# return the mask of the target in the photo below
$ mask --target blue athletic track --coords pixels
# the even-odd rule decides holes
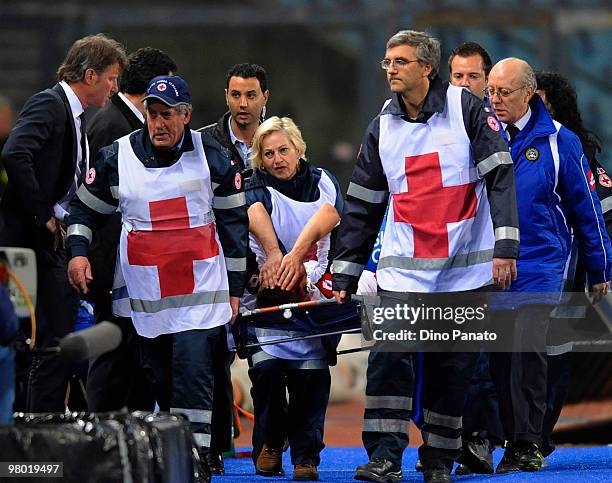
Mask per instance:
[[[597,447],[561,447],[547,458],[548,466],[535,473],[520,473],[501,475],[486,475],[453,477],[453,481],[470,483],[484,481],[495,481],[500,483],[533,481],[544,482],[612,482],[612,446]],[[357,465],[365,462],[367,458],[364,450],[359,448],[326,448],[322,454],[322,461],[319,467],[320,482],[346,482],[353,481],[353,471]],[[226,474],[222,477],[214,477],[213,482],[223,483],[238,482],[270,482],[291,481],[293,467],[290,463],[288,450],[283,457],[286,477],[266,478],[255,475],[253,465],[250,458],[229,458],[225,460]],[[416,482],[423,481],[422,476],[414,470],[417,454],[417,448],[408,448],[404,453],[403,469],[404,473],[403,482]],[[495,464],[501,459],[502,451],[498,449],[494,453]]]

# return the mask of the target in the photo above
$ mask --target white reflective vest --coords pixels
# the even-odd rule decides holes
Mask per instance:
[[[122,216],[119,259],[129,298],[132,320],[139,335],[151,338],[159,335],[195,329],[211,328],[225,324],[231,317],[226,266],[222,248],[217,235],[212,208],[213,204],[213,192],[209,169],[200,135],[191,130],[194,150],[183,154],[177,162],[167,168],[146,168],[133,152],[128,135],[119,140],[118,164],[119,180],[119,210]]]
[[[407,292],[451,292],[475,289],[491,283],[493,251],[495,240],[485,182],[480,176],[470,153],[470,141],[466,132],[461,107],[461,88],[448,86],[445,111],[433,114],[426,123],[408,122],[398,116],[380,115],[379,155],[388,181],[390,196],[388,214],[383,243],[376,273],[378,284],[384,290]]]
[[[288,251],[293,247],[304,227],[311,218],[326,202],[334,206],[337,194],[334,184],[326,173],[322,171],[318,187],[320,195],[318,199],[312,202],[300,202],[288,197],[271,187],[267,187],[271,195],[272,208],[271,219],[279,240]],[[300,360],[325,359],[326,353],[319,338],[307,340],[261,346],[262,350],[272,356],[285,359]],[[325,272],[328,262],[328,254],[330,246],[329,233],[317,243],[315,259],[306,264],[308,278],[314,286]],[[306,335],[299,332],[256,328],[255,332],[259,341],[270,341],[298,335]],[[251,248],[256,255],[260,266],[264,263],[264,255],[256,239],[251,235],[250,242]],[[317,290],[314,294],[320,297]]]

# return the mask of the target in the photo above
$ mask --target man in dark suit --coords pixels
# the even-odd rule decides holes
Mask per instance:
[[[82,114],[89,106],[102,107],[116,90],[118,77],[127,60],[123,47],[114,40],[100,34],[79,39],[73,44],[58,71],[59,84],[36,94],[26,102],[2,151],[2,160],[10,180],[0,206],[0,246],[30,247],[36,252],[37,274],[36,316],[37,320],[36,347],[42,349],[57,345],[57,340],[71,331],[74,325],[77,299],[67,280],[67,265],[63,242],[65,236],[64,221],[70,201],[80,184],[81,174],[88,172],[87,145]],[[63,412],[70,367],[56,354],[37,353],[33,355],[29,377],[27,410],[35,412]]]
[[[115,305],[115,313],[123,317],[115,317],[113,313],[111,292],[113,283],[121,225],[121,215],[115,212],[97,232],[90,249],[90,257],[93,277],[90,296],[95,306],[96,321],[111,320],[121,328],[123,335],[122,344],[114,351],[104,354],[91,362],[87,385],[88,407],[91,412],[118,410],[125,406],[132,410],[153,410],[154,398],[145,381],[140,364],[137,336],[129,316],[129,310],[122,312],[120,303]],[[145,47],[128,55],[129,65],[122,73],[119,84],[119,92],[114,94],[107,105],[98,111],[88,125],[88,139],[94,160],[100,148],[112,144],[115,140],[144,126],[144,99],[149,82],[156,76],[174,74],[178,70],[175,62],[161,50]]]

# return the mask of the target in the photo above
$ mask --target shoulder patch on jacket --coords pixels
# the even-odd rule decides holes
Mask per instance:
[[[612,186],[612,181],[608,175],[605,172],[599,175],[599,184],[607,188],[611,188]]]

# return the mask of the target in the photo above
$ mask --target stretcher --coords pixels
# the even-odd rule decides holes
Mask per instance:
[[[326,300],[317,300],[288,304],[241,312],[232,328],[237,354],[241,358],[246,358],[249,350],[266,345],[330,336],[339,336],[343,334],[357,334],[362,332],[362,303],[355,297],[343,304],[337,304],[334,299]],[[249,340],[247,333],[249,327],[283,330],[300,333],[293,336],[272,341],[256,342]],[[359,347],[335,352],[338,355],[359,351],[363,349]]]

